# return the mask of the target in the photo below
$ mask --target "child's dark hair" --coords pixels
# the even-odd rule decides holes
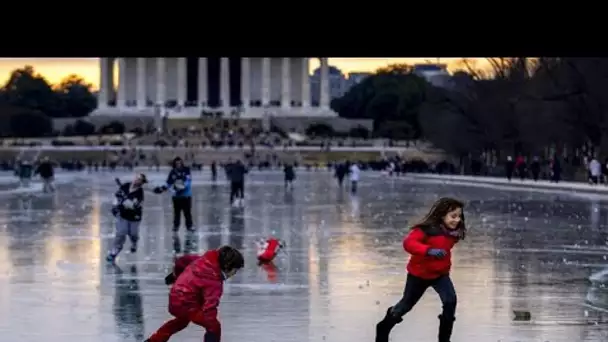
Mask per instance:
[[[173,160],[171,164],[172,167],[175,168],[177,163],[177,162],[181,162],[183,165],[183,159],[181,157],[177,156],[173,159]]]
[[[219,260],[220,268],[224,271],[230,271],[234,269],[239,269],[244,267],[244,259],[242,254],[236,249],[230,246],[223,246],[218,249],[219,255]]]
[[[456,209],[464,209],[464,203],[456,199],[447,197],[443,197],[436,201],[422,221],[412,227],[412,229],[418,227],[422,229],[434,227],[441,225],[446,214]],[[459,233],[458,239],[464,240],[467,231],[465,223],[464,211],[461,215],[461,219],[458,225],[457,229]]]

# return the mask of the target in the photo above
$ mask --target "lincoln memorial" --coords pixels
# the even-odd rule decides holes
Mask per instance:
[[[320,94],[318,103],[311,103],[309,71],[309,58],[189,58],[100,58],[100,88],[98,96],[98,107],[92,115],[153,116],[159,112],[170,117],[197,117],[207,112],[220,113],[227,115],[238,115],[244,118],[260,118],[266,115],[278,116],[325,117],[338,116],[329,106],[328,58],[320,58],[321,71]],[[115,77],[118,83],[115,87]]]

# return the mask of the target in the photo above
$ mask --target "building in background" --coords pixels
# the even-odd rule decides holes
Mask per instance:
[[[329,81],[334,86],[335,75],[329,74],[328,58],[319,58],[321,66],[318,75],[318,87],[315,103],[311,104],[311,94],[309,72],[309,58],[235,58],[175,57],[173,58],[100,58],[100,88],[98,96],[98,107],[91,115],[140,116],[154,116],[157,108],[170,117],[198,117],[209,112],[236,115],[240,117],[260,118],[267,116],[338,116],[330,108],[330,89]],[[115,67],[118,67],[118,85],[114,86],[113,77]]]
[[[352,87],[361,82],[367,77],[373,74],[369,72],[352,72],[346,75],[338,68],[332,65],[328,66],[329,90],[329,100],[341,97]],[[415,74],[426,79],[430,83],[437,87],[442,87],[446,88],[452,86],[452,77],[447,69],[447,64],[435,63],[427,63],[423,64],[414,64],[412,72]],[[314,70],[310,78],[311,102],[312,106],[318,106],[320,101],[321,67]]]
[[[329,86],[330,100],[336,98],[342,97],[351,87],[359,83],[372,73],[366,72],[353,72],[347,75],[348,77],[338,68],[334,66],[329,66],[328,70],[329,76]],[[312,100],[313,106],[319,102],[320,96],[320,68],[315,69],[310,77]]]
[[[421,77],[425,78],[428,82],[437,87],[451,87],[451,76],[447,70],[447,64],[433,63],[428,63],[426,64],[415,64],[413,67],[413,73]]]
[[[332,99],[341,97],[346,91],[346,79],[344,75],[341,70],[334,66],[329,65],[328,69],[329,85],[329,97],[331,102],[331,98]],[[313,106],[317,105],[320,101],[321,85],[321,67],[315,69],[310,77],[310,86],[312,98],[311,101]]]

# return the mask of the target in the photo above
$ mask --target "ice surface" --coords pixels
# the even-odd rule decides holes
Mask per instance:
[[[467,175],[450,175],[428,174],[419,174],[413,173],[406,176],[412,178],[418,181],[428,182],[464,185],[475,187],[491,187],[498,190],[512,190],[521,191],[522,188],[528,188],[526,190],[549,193],[567,193],[576,196],[594,194],[608,195],[608,187],[601,185],[597,185],[580,182],[562,181],[557,183],[545,180],[541,180],[535,181],[531,179],[524,179],[514,178],[510,181],[504,177],[479,177]],[[375,174],[376,177],[383,176],[380,174]]]
[[[406,257],[400,244],[408,225],[422,216],[435,199],[446,194],[466,200],[469,237],[455,249],[453,277],[459,298],[453,342],[526,341],[608,341],[608,212],[602,196],[586,198],[569,195],[476,187],[406,179],[396,180],[363,173],[358,196],[337,189],[330,173],[323,171],[299,172],[295,191],[284,192],[281,173],[252,171],[246,184],[247,198],[244,210],[228,207],[228,188],[224,181],[213,187],[208,173],[194,173],[194,218],[199,233],[188,235],[181,231],[179,242],[172,239],[170,197],[147,192],[141,244],[137,255],[121,254],[114,268],[102,261],[113,233],[109,199],[115,187],[112,173],[65,175],[66,182],[58,181],[58,193],[48,195],[6,192],[0,207],[0,332],[3,341],[98,342],[141,341],[169,318],[166,308],[168,290],[162,280],[171,264],[173,247],[177,242],[182,250],[200,251],[229,243],[244,250],[247,268],[226,284],[221,310],[224,342],[320,342],[373,341],[374,327],[387,308],[398,300],[403,289]],[[435,341],[440,302],[431,289],[417,306],[394,331],[391,341]],[[255,262],[256,240],[272,234],[287,241],[287,250],[278,257],[276,270],[259,268]],[[191,326],[171,339],[177,341],[202,341],[202,328]],[[513,310],[530,310],[532,322],[513,322]],[[147,173],[154,182],[162,182],[164,174]],[[131,173],[116,173],[126,181]]]

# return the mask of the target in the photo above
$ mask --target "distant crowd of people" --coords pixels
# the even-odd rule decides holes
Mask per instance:
[[[478,160],[472,160],[467,170],[463,165],[457,165],[447,159],[437,162],[426,162],[421,159],[406,159],[398,156],[373,160],[357,160],[333,162],[319,162],[315,163],[292,160],[288,164],[283,160],[275,153],[260,155],[248,151],[243,153],[242,159],[247,168],[267,169],[282,168],[287,164],[307,170],[318,170],[323,169],[334,170],[341,164],[348,165],[343,175],[349,174],[351,165],[356,164],[359,170],[388,171],[392,175],[399,176],[409,173],[467,174],[482,176],[503,176],[510,180],[514,179],[549,180],[555,182],[561,182],[564,166],[569,161],[558,158],[544,159],[537,157],[527,158],[521,155],[515,157],[507,156],[503,164],[499,164],[490,168]],[[129,147],[117,152],[108,152],[105,159],[99,160],[83,160],[75,159],[57,160],[52,162],[53,166],[66,171],[81,171],[86,170],[90,172],[122,170],[132,170],[136,167],[144,166],[153,169],[159,170],[161,166],[168,166],[162,162],[158,153],[150,153],[133,147]],[[583,166],[586,171],[588,183],[608,185],[608,159],[602,164],[595,156],[584,160]],[[207,160],[207,165],[196,159],[198,155],[193,152],[184,154],[184,162],[194,171],[200,171],[213,164],[224,166],[224,162]],[[0,170],[8,171],[17,169],[23,161],[17,160],[0,160]]]
[[[538,156],[534,156],[530,158],[523,155],[514,156],[507,156],[502,164],[496,162],[492,163],[484,163],[484,158],[478,158],[470,161],[470,173],[474,175],[499,176],[504,176],[510,181],[515,178],[521,180],[531,179],[535,181],[542,180],[548,180],[556,183],[562,181],[565,173],[568,179],[583,181],[587,181],[591,184],[604,184],[608,185],[608,158],[602,164],[596,156],[588,157],[566,158],[555,155],[550,158],[542,158]],[[450,170],[448,173],[457,173]]]
[[[538,181],[539,178],[548,179],[556,183],[561,180],[562,168],[559,158],[556,157],[543,162],[538,156],[533,157],[530,163],[524,156],[520,155],[513,160],[512,156],[508,156],[505,165],[505,171],[507,179],[511,180],[515,176],[516,176],[523,180],[531,177],[534,181]]]

